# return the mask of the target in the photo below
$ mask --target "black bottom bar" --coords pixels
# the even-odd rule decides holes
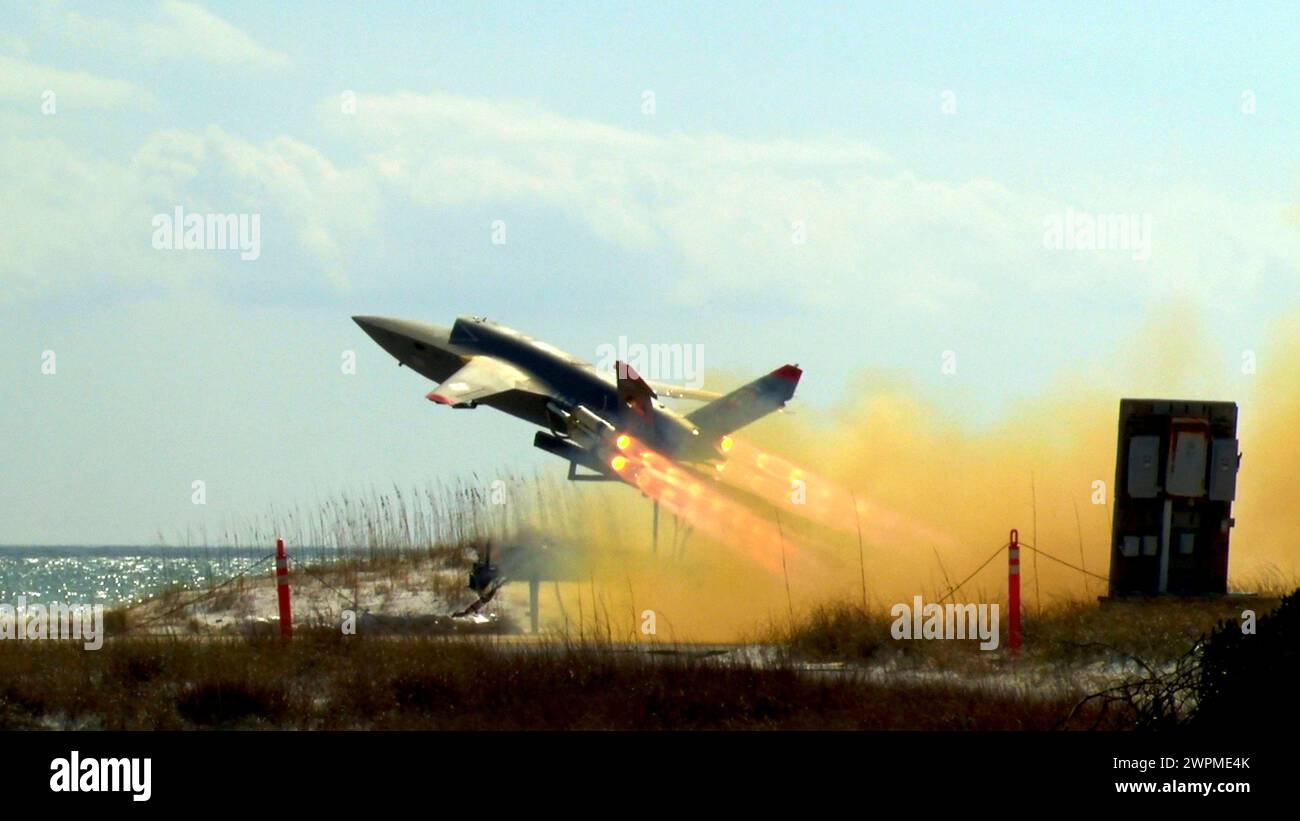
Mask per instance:
[[[538,812],[542,804],[612,813],[662,802],[666,808],[717,804],[726,810],[790,800],[812,812],[833,805],[870,811],[884,801],[926,812],[944,808],[997,807],[1040,798],[1057,806],[1195,799],[1204,807],[1235,808],[1260,799],[1275,802],[1293,795],[1294,747],[1271,749],[1264,739],[1224,736],[1089,734],[810,733],[311,733],[295,732],[89,733],[6,733],[7,753],[0,757],[6,801],[23,798],[40,807],[204,812],[228,808],[263,812],[288,800],[295,814],[317,807],[332,811],[351,806],[381,818],[399,806],[506,812],[512,803]],[[75,751],[84,769],[87,759],[150,758],[150,799],[134,802],[130,793],[52,792],[52,761]],[[1211,783],[1210,795],[1188,792],[1186,783]],[[1155,790],[1142,798],[1129,790]]]

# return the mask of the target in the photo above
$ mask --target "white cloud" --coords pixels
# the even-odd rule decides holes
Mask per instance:
[[[148,247],[147,237],[134,243],[123,233],[132,222],[142,221],[147,228],[149,215],[142,210],[144,203],[131,195],[135,184],[127,168],[72,150],[59,139],[0,139],[0,201],[4,201],[5,217],[0,223],[0,301],[47,292],[62,293],[74,288],[104,285],[117,290],[128,283],[140,264],[149,262],[139,251]]]
[[[197,4],[176,0],[164,0],[147,22],[123,21],[129,15],[93,16],[54,3],[40,4],[28,9],[32,17],[49,38],[72,44],[84,51],[110,55],[118,59],[130,62],[169,60],[200,60],[229,66],[238,65],[274,69],[285,67],[291,62],[285,54],[260,44],[249,34]]]
[[[151,134],[128,162],[99,159],[58,139],[0,138],[0,201],[5,202],[5,219],[0,221],[0,300],[95,287],[122,294],[138,287],[186,288],[201,282],[220,288],[223,282],[270,276],[305,289],[327,283],[332,287],[346,287],[348,250],[373,230],[379,204],[373,181],[360,172],[339,170],[318,150],[286,136],[256,144],[213,127],[204,132],[168,130]],[[278,250],[275,260],[294,259],[295,268],[270,270],[271,262],[246,263],[219,251],[174,253],[151,248],[153,215],[170,212],[178,204],[191,213],[262,213],[262,248]]]
[[[169,58],[198,58],[224,64],[243,64],[266,68],[280,68],[289,64],[289,58],[282,53],[260,45],[248,34],[198,5],[180,0],[168,0],[161,5],[161,20],[140,26],[139,36],[144,52],[150,56]]]
[[[186,282],[189,270],[155,254],[126,258],[104,245],[144,242],[149,215],[178,204],[197,212],[261,211],[267,250],[292,248],[302,259],[295,284],[351,285],[350,267],[365,242],[378,241],[385,264],[367,275],[399,278],[418,268],[438,234],[440,213],[497,205],[549,209],[644,261],[651,286],[685,304],[704,304],[724,294],[749,294],[830,314],[871,309],[920,321],[972,321],[1014,305],[1035,312],[1040,302],[1125,306],[1178,293],[1234,311],[1259,306],[1266,293],[1294,294],[1300,235],[1283,203],[1238,203],[1203,189],[1144,192],[1123,188],[1124,202],[1065,203],[985,179],[951,181],[922,178],[862,142],[840,139],[741,139],[723,135],[651,134],[561,116],[536,107],[431,93],[360,97],[356,114],[342,114],[335,99],[321,103],[319,117],[354,144],[358,160],[341,165],[308,141],[284,136],[256,144],[219,128],[161,131],[149,136],[128,162],[93,161],[65,143],[9,137],[0,164],[0,196],[16,215],[0,230],[0,274],[28,290],[99,276]],[[1055,251],[1043,247],[1043,217],[1069,207],[1097,212],[1145,210],[1152,213],[1152,257],[1143,263],[1124,252]],[[386,234],[378,216],[413,204],[431,239],[409,244]],[[547,246],[545,255],[585,254],[582,248]]]
[[[1127,202],[1065,203],[982,178],[954,181],[921,178],[864,143],[840,139],[739,139],[724,135],[650,134],[562,116],[533,106],[463,98],[444,93],[359,96],[355,114],[342,114],[335,100],[323,101],[318,112],[326,124],[350,138],[393,196],[434,208],[458,208],[468,204],[522,203],[553,208],[585,224],[595,237],[686,269],[658,280],[681,300],[704,303],[714,292],[761,289],[805,305],[831,308],[870,301],[880,307],[939,315],[1046,294],[1071,293],[1129,301],[1175,290],[1192,290],[1207,299],[1231,301],[1247,293],[1243,286],[1283,274],[1293,281],[1300,237],[1279,206],[1267,203],[1237,204],[1209,192],[1129,192]],[[1125,252],[1052,251],[1043,247],[1043,216],[1070,206],[1097,211],[1128,210],[1134,201],[1154,215],[1153,259],[1141,263]]]
[[[148,93],[128,82],[98,76],[80,71],[68,71],[33,63],[26,60],[0,55],[0,98],[30,107],[33,112],[40,111],[45,92],[54,92],[58,109],[64,106],[84,108],[110,108],[129,104],[146,105],[150,100]]]

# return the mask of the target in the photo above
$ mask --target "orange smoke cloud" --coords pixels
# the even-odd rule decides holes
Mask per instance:
[[[670,557],[650,557],[648,504],[633,494],[598,491],[606,515],[583,526],[590,543],[625,546],[632,553],[594,569],[591,596],[608,596],[610,613],[625,613],[630,631],[642,607],[660,614],[678,639],[734,640],[828,600],[862,600],[863,577],[870,606],[885,606],[921,594],[935,599],[977,568],[1017,528],[1023,541],[1096,574],[1108,574],[1118,405],[1121,397],[1146,396],[1239,402],[1243,453],[1229,579],[1234,590],[1296,583],[1300,524],[1300,381],[1300,322],[1293,319],[1259,355],[1257,374],[1240,369],[1240,352],[1215,347],[1182,307],[1147,322],[1145,333],[1091,370],[1062,375],[1038,397],[1009,407],[997,423],[977,428],[905,385],[859,381],[837,408],[771,415],[737,437],[719,481],[752,494],[782,511],[780,533],[769,517],[736,512],[710,483],[650,458],[643,490],[696,529],[687,548]],[[1089,599],[1107,592],[1105,583],[1024,551],[1022,563],[1023,595],[1029,612],[1056,599]],[[997,601],[1006,598],[1006,561],[994,560],[961,590],[963,601]],[[804,480],[808,503],[797,517],[789,499],[794,479]]]

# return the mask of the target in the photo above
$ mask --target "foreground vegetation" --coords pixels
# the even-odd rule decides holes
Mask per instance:
[[[1250,601],[1153,602],[1099,606],[1093,601],[1062,603],[1024,614],[1024,651],[1013,660],[1004,649],[981,653],[975,641],[899,641],[890,637],[891,615],[844,604],[830,604],[760,638],[758,647],[718,650],[611,642],[611,629],[525,642],[475,633],[512,631],[509,621],[475,627],[436,615],[415,634],[372,620],[363,636],[340,635],[338,610],[369,601],[376,612],[414,592],[444,605],[463,594],[467,567],[481,545],[545,510],[555,527],[568,518],[563,506],[549,503],[544,485],[514,484],[516,498],[535,500],[534,511],[490,504],[475,487],[327,503],[316,515],[273,517],[226,541],[233,546],[270,543],[283,533],[295,544],[321,547],[296,553],[295,590],[315,593],[320,609],[304,608],[293,642],[278,641],[268,623],[247,616],[274,610],[269,565],[259,568],[260,576],[210,577],[202,588],[168,587],[150,600],[106,613],[109,638],[100,651],[86,652],[76,642],[0,642],[0,730],[46,728],[128,729],[763,729],[982,730],[1135,729],[1294,722],[1297,712],[1284,695],[1297,679],[1297,600],[1273,589]],[[1243,636],[1238,619],[1246,606],[1261,614],[1259,636]],[[1080,672],[1101,667],[1108,679],[1093,690]],[[213,616],[234,615],[234,628],[214,628]]]
[[[1271,594],[1251,599],[1155,600],[1100,604],[1090,601],[1065,601],[1044,608],[1040,614],[1026,612],[1023,618],[1021,659],[1028,663],[1065,664],[1131,661],[1152,667],[1172,663],[1186,654],[1198,640],[1224,620],[1239,621],[1244,608],[1263,614],[1278,606],[1282,596]],[[885,660],[959,668],[990,658],[972,641],[895,641],[889,632],[894,619],[885,611],[865,611],[857,605],[839,602],[821,606],[791,627],[775,627],[765,639],[788,649],[795,658],[808,660],[867,661],[878,662]],[[1004,606],[1000,629],[1005,643],[1007,627]]]
[[[723,662],[690,654],[625,652],[610,646],[416,638],[364,639],[309,632],[287,644],[271,639],[226,639],[199,641],[164,637],[132,637],[110,640],[98,652],[86,652],[70,642],[0,643],[0,729],[67,727],[110,729],[261,728],[330,729],[956,729],[1001,730],[1054,728],[1075,704],[1071,699],[1029,700],[949,686],[904,686],[874,683],[855,675],[812,675],[789,666]]]
[[[1102,606],[1078,602],[1058,605],[1025,622],[1025,645],[1014,659],[1005,653],[981,653],[972,641],[892,641],[889,617],[844,604],[826,606],[773,637],[789,658],[887,665],[893,670],[936,669],[967,677],[991,670],[1005,677],[1035,670],[1076,677],[1091,666],[1121,671],[1109,683],[1084,695],[1058,726],[1064,728],[1165,730],[1191,728],[1289,730],[1300,722],[1294,699],[1294,685],[1300,675],[1300,590],[1283,596],[1266,595],[1250,599],[1117,602]],[[1248,609],[1254,616],[1248,628],[1242,617]]]
[[[1280,600],[1255,599],[1259,631],[1244,635],[1238,619],[1242,605],[1222,602],[1062,606],[1026,622],[1026,645],[1019,657],[977,650],[973,641],[892,641],[888,619],[847,606],[823,608],[758,649],[645,646],[553,636],[535,641],[486,636],[341,635],[336,628],[304,628],[290,643],[259,633],[201,637],[129,631],[110,636],[100,651],[86,652],[77,642],[0,642],[0,729],[69,728],[142,730],[212,728],[267,729],[871,729],[954,730],[1161,729],[1189,726],[1294,725],[1297,713],[1288,695],[1296,679],[1300,598],[1293,594]],[[1088,690],[1080,673],[1097,664],[1112,669],[1105,685]],[[1024,674],[1034,669],[1057,677],[1054,684]]]

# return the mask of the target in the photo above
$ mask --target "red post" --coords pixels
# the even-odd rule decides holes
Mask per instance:
[[[1009,554],[1009,626],[1008,635],[1010,652],[1014,655],[1018,654],[1021,646],[1021,607],[1020,584],[1020,549],[1017,530],[1013,529],[1010,533]]]
[[[288,559],[283,538],[278,538],[276,548],[276,578],[279,609],[280,631],[282,639],[291,639],[293,630],[291,599],[288,571]]]

